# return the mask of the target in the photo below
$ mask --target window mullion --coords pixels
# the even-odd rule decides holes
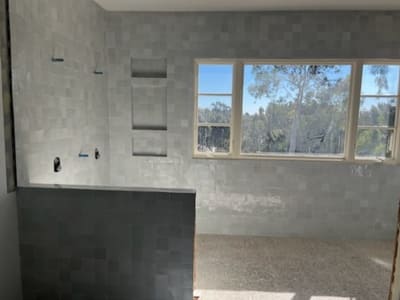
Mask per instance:
[[[234,65],[234,71],[233,94],[232,112],[233,112],[231,123],[232,125],[232,133],[231,137],[232,153],[233,157],[239,157],[241,150],[241,122],[242,118],[243,84],[243,63],[240,61],[236,61]]]
[[[194,120],[193,124],[193,152],[195,155],[198,151],[197,152],[198,146],[198,85],[199,69],[198,64],[195,60],[194,65],[194,74],[195,72],[194,81],[194,97],[195,101],[194,102],[194,112],[193,116]]]
[[[394,144],[393,159],[398,162],[400,162],[400,70],[399,68],[399,73],[398,92],[398,96],[396,100],[396,108],[394,132],[395,137]]]
[[[356,142],[358,121],[360,104],[361,89],[362,75],[362,64],[359,60],[353,64],[352,72],[351,85],[351,92],[349,104],[348,115],[347,129],[346,133],[345,150],[345,159],[350,161],[355,159]]]

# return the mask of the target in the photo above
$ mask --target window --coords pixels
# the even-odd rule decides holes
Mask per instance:
[[[351,65],[341,65],[279,64],[245,64],[244,71],[243,106],[241,148],[241,153],[278,154],[325,155],[344,157],[344,140],[350,90]]]
[[[197,139],[196,152],[201,153],[230,153],[231,147],[231,133],[232,111],[233,79],[233,64],[202,64],[198,66],[198,89],[197,94],[196,127]]]
[[[341,160],[399,160],[399,136],[398,127],[400,64],[389,64],[384,61],[363,62],[358,60],[332,61],[319,60],[315,61],[255,61],[236,60],[225,62],[201,61],[197,61],[195,121],[195,156],[239,158],[295,158]]]
[[[362,78],[360,104],[357,132],[356,157],[375,157],[379,159],[389,158],[393,157],[394,144],[396,129],[396,114],[399,97],[399,73],[400,69],[398,65],[385,65],[369,64],[363,66],[362,73]]]

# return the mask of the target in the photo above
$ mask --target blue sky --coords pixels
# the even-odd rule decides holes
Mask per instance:
[[[203,65],[199,65],[199,82],[198,86],[199,90],[199,93],[232,93],[232,87],[233,65],[207,65],[201,64]]]
[[[374,95],[378,93],[378,89],[375,83],[375,77],[370,73],[370,69],[371,65],[365,65],[363,68],[362,93],[360,94],[365,95]],[[387,75],[387,78],[389,86],[388,90],[383,90],[381,94],[384,95],[398,95],[399,71],[399,66],[393,66],[395,65],[389,67],[389,71]]]
[[[232,93],[232,87],[233,65],[209,65],[201,64],[199,67],[199,93],[205,93],[228,94]],[[246,65],[244,70],[243,107],[243,112],[252,114],[258,111],[260,107],[266,107],[271,100],[264,97],[265,98],[256,99],[250,95],[248,88],[252,83],[254,79],[252,75],[252,65]],[[363,71],[362,94],[366,95],[377,94],[377,89],[373,75],[370,74],[369,69],[370,66],[366,65]],[[394,94],[394,95],[398,93],[399,72],[399,66],[390,66],[388,76],[389,90],[381,92],[383,95]],[[213,102],[217,99],[221,102],[228,104],[232,101],[231,97],[203,96],[199,98],[199,107],[210,107]],[[344,77],[351,72],[350,66],[341,66],[340,72],[327,75],[331,78]],[[370,100],[365,103],[364,108],[365,109],[367,105],[373,105],[374,101]]]

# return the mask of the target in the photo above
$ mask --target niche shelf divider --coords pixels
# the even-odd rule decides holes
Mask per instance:
[[[165,126],[146,126],[134,125],[132,129],[135,130],[141,130],[158,131],[167,131],[167,127]]]
[[[134,151],[133,156],[142,157],[167,157],[167,154],[163,154],[149,153],[139,152],[135,152]]]
[[[132,58],[131,63],[131,78],[167,78],[167,64],[165,58],[156,58],[144,59]]]
[[[132,118],[132,128],[133,132],[132,147],[132,155],[146,157],[167,157],[167,63],[165,58],[147,58],[143,59],[137,58],[132,58],[131,63]]]

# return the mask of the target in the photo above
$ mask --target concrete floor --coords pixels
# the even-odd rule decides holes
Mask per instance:
[[[203,235],[198,235],[196,242],[196,253],[195,296],[200,296],[200,300],[328,300],[386,300],[388,295],[394,245],[393,241],[350,241],[320,240],[293,238],[273,238]]]

